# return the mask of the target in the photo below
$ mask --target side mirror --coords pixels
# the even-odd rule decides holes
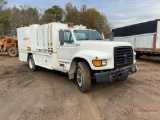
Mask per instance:
[[[60,45],[64,45],[64,33],[61,29],[61,31],[59,31],[59,39]]]
[[[103,32],[102,34],[102,38],[105,39]]]
[[[110,41],[114,41],[114,33],[112,31],[109,35]]]
[[[60,42],[60,45],[63,46],[64,44],[64,42]]]

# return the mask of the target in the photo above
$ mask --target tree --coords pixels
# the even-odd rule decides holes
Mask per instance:
[[[41,24],[50,23],[51,22],[55,22],[56,20],[52,14],[52,13],[45,11],[45,12],[42,17],[40,21]]]
[[[11,16],[10,16],[11,18],[13,27],[12,28],[13,33],[16,34],[16,29],[21,26],[28,26],[32,24],[38,24],[39,22],[40,16],[38,10],[39,12],[38,8],[32,8],[28,6],[24,6],[26,5],[22,6],[21,5],[18,9],[16,6],[13,6],[11,10],[12,12],[11,11]]]
[[[9,34],[12,28],[11,20],[10,17],[11,13],[10,9],[4,9],[4,7],[7,3],[7,1],[5,0],[0,0],[0,35],[4,35]]]
[[[16,29],[22,25],[22,19],[21,21],[22,14],[20,9],[15,6],[14,5],[12,9],[11,7],[11,12],[12,10],[11,14],[12,26],[13,24],[12,28],[13,34],[16,34]]]
[[[74,24],[81,24],[80,15],[80,13],[76,7],[77,6],[74,6],[70,3],[68,3],[65,8],[65,22],[70,22]]]
[[[67,5],[66,3],[65,10],[65,22],[69,23],[70,22],[71,22],[76,25],[83,24],[81,25],[87,26],[88,29],[96,29],[100,34],[103,33],[104,33],[105,38],[108,38],[109,36],[110,31],[110,27],[107,20],[106,16],[102,14],[97,10],[94,8],[89,8],[88,10],[86,5],[83,5],[80,11],[74,6],[70,3],[68,3]]]
[[[110,24],[109,24],[107,19],[105,15],[102,15],[102,18],[103,20],[101,32],[104,33],[105,38],[109,38],[109,35],[111,31],[111,27]]]
[[[28,26],[32,24],[43,24],[53,22],[61,22],[70,23],[70,22],[76,25],[80,25],[81,24],[87,26],[87,28],[94,29],[95,29],[101,33],[103,32],[106,38],[109,36],[110,30],[110,26],[108,23],[106,16],[104,15],[94,8],[89,8],[88,10],[86,5],[83,5],[81,9],[79,10],[74,6],[70,3],[66,4],[65,8],[64,10],[58,6],[52,6],[52,8],[50,8],[44,11],[38,8],[34,8],[29,6],[23,5],[22,5],[18,7],[14,6],[11,8],[5,8],[5,6],[7,3],[7,1],[5,0],[0,0],[0,35],[4,35],[9,34],[11,33],[16,34],[16,29],[19,27],[24,26]]]
[[[21,21],[21,25],[24,26],[28,26],[32,24],[35,24],[39,22],[39,16],[38,9],[37,8],[33,8],[28,6],[20,6],[20,14],[18,19],[22,20]]]
[[[86,5],[82,5],[81,12],[80,10],[81,23],[86,26],[87,26],[87,17],[88,19],[87,14],[87,6]]]
[[[104,33],[105,38],[108,38],[109,37],[110,29],[106,16],[102,14],[94,8],[87,9],[86,5],[83,5],[81,11],[81,21],[83,24],[83,25],[87,26],[88,29],[95,29],[100,33]]]
[[[2,11],[2,9],[7,3],[7,1],[5,0],[0,0],[0,11]]]
[[[42,25],[44,23],[54,22],[56,21],[59,22],[57,21],[62,22],[63,20],[63,13],[64,13],[62,8],[61,8],[58,6],[52,6],[52,8],[50,8],[45,11],[43,16],[42,17],[41,21]]]
[[[3,10],[5,11],[1,12],[0,21],[0,35],[4,35],[9,34],[12,28],[12,26],[10,18],[10,10],[9,9],[7,10]]]

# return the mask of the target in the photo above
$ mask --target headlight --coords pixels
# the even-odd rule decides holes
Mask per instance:
[[[107,60],[93,60],[92,62],[95,67],[97,67],[106,66],[107,64]]]
[[[102,60],[102,66],[106,66],[107,64],[107,60]]]
[[[136,53],[135,51],[133,55],[134,59],[135,61],[136,59]]]

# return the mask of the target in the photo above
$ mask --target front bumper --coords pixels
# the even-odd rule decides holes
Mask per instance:
[[[132,74],[137,72],[137,65],[135,64],[121,68],[118,68],[114,70],[112,70],[105,72],[95,73],[94,76],[96,80],[97,83],[102,83],[111,82],[119,78]]]

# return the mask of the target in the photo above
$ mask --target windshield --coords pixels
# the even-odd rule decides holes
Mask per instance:
[[[96,31],[92,30],[74,30],[74,34],[76,38],[76,40],[80,41],[83,40],[103,40],[102,36]]]

